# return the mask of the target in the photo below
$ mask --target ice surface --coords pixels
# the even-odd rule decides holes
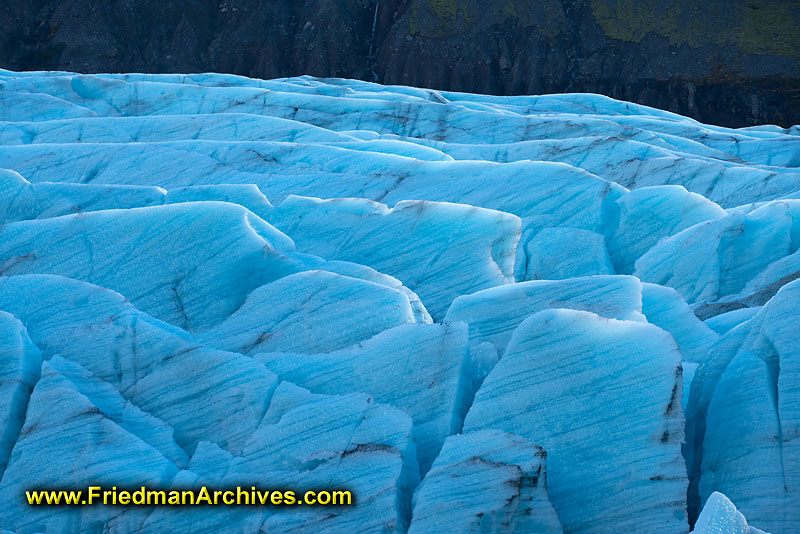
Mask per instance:
[[[443,324],[430,325],[410,324],[388,330],[351,348],[325,354],[310,355],[273,353],[257,354],[253,356],[281,378],[298,384],[314,392],[333,394],[340,394],[358,391],[367,392],[378,401],[402,408],[412,417],[421,470],[427,471],[446,437],[460,431],[472,393],[464,367],[468,357],[467,327],[462,323]]]
[[[466,370],[475,391],[504,351],[515,329],[528,317],[542,310],[560,308],[590,311],[605,317],[629,320],[643,321],[641,283],[631,276],[594,276],[557,281],[535,281],[523,282],[491,289],[460,297],[454,301],[446,316],[444,321],[462,321],[469,324],[470,347],[470,360]]]
[[[32,184],[13,171],[0,168],[0,198],[6,207],[3,222],[11,222],[19,220],[42,219],[78,213],[111,209],[122,209],[199,201],[218,201],[234,203],[245,207],[262,218],[268,218],[272,211],[272,205],[254,184],[237,184],[190,186],[178,188],[168,191],[152,186],[52,183],[47,182]]]
[[[604,533],[632,529],[644,532],[685,532],[685,499],[687,483],[686,470],[679,446],[683,440],[683,414],[680,403],[682,385],[679,350],[670,336],[655,326],[639,322],[603,318],[590,312],[561,309],[542,311],[525,320],[517,327],[502,358],[484,381],[465,420],[464,431],[495,428],[523,436],[547,449],[548,493],[566,532]]]
[[[123,487],[135,487],[142,484],[157,486],[169,481],[179,471],[176,466],[150,445],[121,426],[78,390],[62,369],[61,360],[57,358],[52,362],[43,362],[41,376],[30,398],[25,422],[0,485],[0,496],[5,504],[0,510],[0,523],[14,527],[19,533],[34,532],[95,532],[97,527],[91,524],[114,513],[105,507],[87,507],[73,508],[74,512],[68,515],[63,507],[32,508],[20,499],[26,489],[65,486],[86,487],[93,484]]]
[[[642,285],[636,278],[628,276],[594,276],[555,281],[546,280],[522,282],[482,291],[456,299],[447,314],[446,321],[462,321],[470,324],[470,336],[472,340],[489,341],[502,353],[510,339],[515,328],[526,318],[544,309],[563,308],[590,311],[604,317],[628,320],[643,321],[642,308]]]
[[[698,485],[699,499],[704,500],[714,491],[723,492],[736,502],[739,509],[755,524],[772,533],[790,533],[800,528],[800,463],[798,459],[800,440],[797,430],[800,423],[800,354],[797,340],[800,294],[800,281],[786,285],[750,320],[734,328],[723,336],[697,371],[687,411],[687,438],[691,453],[686,459]]]
[[[698,224],[662,241],[636,261],[635,274],[643,280],[672,287],[679,291],[690,304],[707,305],[700,315],[709,316],[739,308],[764,304],[780,286],[800,276],[800,256],[795,255],[800,245],[800,201],[788,200],[771,202],[747,214],[734,213],[720,219]]]
[[[648,322],[656,325],[670,333],[677,343],[685,361],[700,363],[704,360],[711,346],[719,338],[714,331],[697,318],[681,296],[672,288],[646,283],[642,283],[642,310]]]
[[[694,534],[751,534],[751,531],[744,516],[736,508],[730,500],[724,495],[718,492],[714,492],[709,498],[700,515],[693,531]]]
[[[798,334],[800,258],[800,130],[766,125],[738,130],[708,125],[671,113],[597,95],[487,96],[305,76],[267,81],[222,74],[76,74],[65,72],[14,72],[0,69],[0,502],[0,527],[21,533],[360,532],[690,532],[754,533],[723,493],[756,525],[775,534],[800,531]],[[30,508],[20,500],[23,488],[78,485],[98,481],[172,488],[241,484],[301,489],[345,486],[356,494],[354,507],[270,509]]]
[[[371,282],[391,288],[399,291],[406,295],[410,303],[415,321],[428,324],[434,322],[418,295],[403,285],[400,281],[393,277],[363,265],[350,262],[335,260],[319,263],[318,268],[334,273]]]
[[[203,347],[184,331],[150,317],[133,307],[117,293],[81,282],[50,275],[0,277],[0,308],[11,311],[27,327],[32,340],[41,349],[44,360],[57,355],[81,365],[98,378],[111,384],[134,405],[162,419],[175,429],[175,439],[190,454],[199,441],[207,440],[235,450],[257,426],[269,402],[269,397],[277,384],[276,377],[251,358]],[[174,384],[188,373],[192,378],[176,388]],[[27,298],[32,294],[39,295],[37,299]]]
[[[57,274],[78,279],[119,291],[138,307],[158,318],[192,330],[207,329],[230,316],[243,302],[252,289],[303,268],[303,259],[295,254],[291,240],[245,209],[235,204],[203,202],[115,211],[101,211],[42,220],[13,222],[0,227],[0,274],[8,276],[35,273]]]
[[[642,283],[642,310],[648,322],[656,325],[669,333],[677,343],[682,356],[683,382],[682,407],[686,408],[688,402],[692,381],[697,368],[705,359],[713,343],[717,341],[718,335],[704,323],[698,319],[680,295],[672,288],[646,283]]]
[[[635,262],[662,239],[675,234],[698,223],[724,217],[727,213],[716,204],[697,194],[689,193],[681,186],[665,186],[661,187],[647,187],[632,191],[620,198],[617,202],[620,208],[619,224],[609,242],[609,254],[618,273],[629,274],[633,272]]]
[[[595,275],[614,275],[615,270],[607,250],[604,236],[588,230],[564,227],[549,227],[543,229],[526,241],[524,248],[524,272],[517,272],[517,278],[521,280],[552,280]]]
[[[292,238],[300,251],[311,253],[330,259],[344,260],[366,265],[395,277],[420,296],[434,319],[441,319],[455,297],[513,281],[513,264],[521,224],[518,217],[502,212],[462,205],[436,202],[399,202],[391,209],[382,204],[359,199],[340,199],[324,200],[292,196],[283,201],[274,211],[269,221]]]
[[[159,188],[144,186],[122,186],[79,184],[53,184],[49,183],[31,184],[16,172],[0,168],[0,201],[4,208],[0,222],[5,223],[24,220],[49,218],[89,211],[96,211],[106,209],[122,209],[163,204],[165,192]]]
[[[181,121],[176,121],[173,116],[129,117],[95,117],[83,119],[68,119],[27,122],[5,122],[0,130],[0,142],[4,145],[85,143],[124,142],[150,142],[194,139],[205,140],[228,140],[234,138],[244,141],[270,140],[292,142],[355,142],[356,138],[296,121],[272,117],[233,113],[184,115]]]
[[[227,138],[313,141],[346,138],[352,131],[367,131],[408,143],[439,144],[435,149],[459,159],[483,159],[502,162],[529,159],[566,162],[628,187],[677,184],[731,207],[756,198],[769,200],[798,191],[800,176],[795,170],[800,160],[795,137],[780,131],[734,130],[709,126],[649,108],[636,108],[595,95],[575,95],[498,100],[486,97],[477,103],[475,95],[413,91],[335,80],[328,83],[301,79],[234,82],[210,75],[187,77],[75,76],[69,74],[21,76],[12,73],[4,81],[3,96],[14,100],[15,113],[6,119],[37,121],[59,119],[59,107],[66,121],[76,121],[71,130],[64,120],[55,125],[26,125],[8,135],[14,144],[51,142],[57,134],[60,143],[82,140],[84,131],[89,142]],[[209,116],[203,128],[165,124],[163,116],[177,114],[195,117]],[[154,134],[142,138],[142,115],[154,116]],[[398,153],[388,145],[382,145],[381,152]],[[107,116],[97,120],[77,118],[98,115]],[[112,121],[101,128],[99,121]]]
[[[205,349],[192,341],[191,336],[131,308],[118,294],[86,284],[52,276],[32,275],[1,279],[2,308],[11,308],[32,325],[37,345],[44,347],[45,367],[57,370],[67,386],[98,409],[104,418],[128,433],[123,440],[145,443],[175,470],[187,466],[187,452],[192,454],[189,469],[210,446],[209,439],[235,453],[237,458],[225,471],[243,477],[258,465],[275,470],[274,476],[283,482],[317,487],[330,480],[354,485],[364,500],[377,491],[383,500],[359,510],[367,515],[348,520],[357,524],[370,514],[387,524],[408,520],[408,503],[403,510],[385,504],[408,497],[419,476],[410,423],[406,415],[386,406],[376,405],[363,395],[343,397],[331,405],[332,397],[313,395],[287,383],[276,389],[277,379],[257,362],[241,355]],[[337,461],[314,477],[303,476],[301,465],[280,465],[289,459],[276,453],[282,448],[297,448],[290,425],[292,411],[302,407],[303,417],[293,424],[309,428],[310,437],[328,429],[315,444],[301,439],[308,451],[297,451],[298,462],[315,462],[332,454],[332,436],[352,436],[351,445],[343,445],[339,455],[359,457],[347,451],[363,446],[366,456],[388,454],[386,486],[375,488],[380,470],[372,460]],[[86,480],[69,477],[59,471],[51,474],[55,460],[42,458],[37,471],[24,454],[17,467],[9,476],[31,485],[96,482],[105,462],[119,462],[102,449],[77,456],[75,461],[97,463],[97,470],[85,472]],[[113,444],[109,444],[133,459],[123,478],[114,467],[105,471],[111,484],[123,485],[128,479],[146,484],[153,470],[150,463],[139,464],[130,445]],[[341,433],[341,423],[315,421],[314,417],[350,417],[357,428],[369,429],[379,444],[390,437],[381,433],[388,429],[404,438],[377,449],[353,431]],[[72,518],[67,524],[62,513],[47,530],[57,532],[77,532],[79,524],[85,525],[86,532],[94,532],[88,518]],[[69,430],[57,425],[66,416],[57,411],[41,439],[61,443],[56,436]],[[27,302],[21,295],[33,292],[51,296],[50,302]],[[9,510],[8,520],[24,528],[26,512]],[[148,518],[142,532],[159,532],[164,524]],[[368,468],[373,476],[360,481],[351,471]],[[189,371],[193,379],[175,390],[175,382]],[[375,410],[381,417],[363,423],[364,416]],[[94,347],[83,341],[86,331],[92,331]],[[95,366],[94,374],[78,364],[79,360]],[[313,519],[301,514],[300,523],[323,520],[325,516]],[[180,521],[175,525],[179,532],[193,532]],[[100,314],[99,319],[81,319],[80,314]],[[26,421],[41,427],[32,417],[30,407]],[[185,514],[187,525],[192,525],[192,514]],[[18,486],[3,484],[10,491],[18,491]],[[167,484],[169,477],[152,481]],[[17,448],[29,443],[18,439]],[[111,514],[97,520],[110,521]],[[304,407],[311,398],[316,404]],[[54,353],[68,355],[69,361]],[[44,446],[34,440],[32,447]],[[37,389],[48,383],[40,380]]]
[[[761,306],[736,309],[710,318],[705,321],[707,326],[719,334],[723,335],[735,327],[750,319],[760,311]]]
[[[252,291],[243,305],[226,320],[217,326],[197,336],[201,343],[225,350],[247,354],[277,351],[319,353],[341,349],[365,340],[387,329],[416,321],[407,295],[396,289],[375,283],[323,271],[313,270],[286,276]],[[353,325],[353,317],[358,317],[358,321]]]
[[[41,362],[40,352],[30,339],[23,325],[13,316],[5,312],[0,312],[0,405],[5,407],[0,416],[0,479],[6,466],[13,446],[16,441],[24,419],[30,394],[39,377]]]
[[[530,441],[515,435],[493,430],[482,430],[448,438],[434,464],[415,493],[413,516],[409,534],[417,534],[441,532],[443,517],[447,517],[448,529],[453,532],[474,533],[498,533],[505,532],[555,534],[563,532],[557,516],[547,496],[546,483],[545,451]]]
[[[349,487],[361,504],[354,507],[345,507],[338,515],[325,508],[292,513],[277,510],[265,521],[264,530],[300,532],[318,531],[351,532],[362,529],[369,532],[404,530],[410,516],[409,489],[417,484],[419,476],[414,454],[410,420],[402,411],[376,403],[363,393],[338,396],[316,395],[301,397],[287,388],[278,390],[264,419],[242,451],[242,456],[232,459],[219,485],[252,480],[253,472],[262,472],[274,487],[318,488],[333,484]]]

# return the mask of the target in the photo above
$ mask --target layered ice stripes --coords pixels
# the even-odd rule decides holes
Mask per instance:
[[[792,534],[800,527],[800,131],[769,126],[735,129],[712,126],[659,110],[595,95],[485,96],[312,77],[258,80],[228,75],[22,73],[0,70],[0,530],[19,533],[329,532],[333,533],[650,534]],[[294,488],[347,487],[355,496],[355,506],[282,508],[30,507],[23,500],[24,489],[94,485],[176,488],[251,486]]]

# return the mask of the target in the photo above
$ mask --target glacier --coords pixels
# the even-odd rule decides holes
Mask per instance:
[[[800,532],[800,130],[796,127],[722,128],[649,107],[589,94],[499,97],[303,76],[265,81],[224,74],[81,74],[66,72],[16,72],[0,69],[0,503],[0,532],[14,534],[257,532],[557,534],[764,534]],[[352,490],[355,505],[278,507],[30,506],[23,500],[26,489],[84,489],[90,485],[184,489],[243,487]]]

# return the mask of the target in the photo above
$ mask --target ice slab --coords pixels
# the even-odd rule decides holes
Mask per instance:
[[[122,210],[111,210],[39,220],[14,222],[0,227],[0,274],[8,276],[37,273],[57,274],[110,288],[121,293],[142,310],[156,317],[193,331],[207,329],[229,317],[244,301],[251,290],[281,277],[304,269],[304,259],[294,252],[291,240],[244,208],[235,204],[203,202]]]
[[[197,336],[200,343],[229,351],[250,354],[261,352],[300,352],[315,353],[335,351],[363,341],[387,329],[416,321],[408,296],[399,290],[375,283],[319,270],[313,270],[289,275],[256,289],[249,294],[244,304],[224,322]]]
[[[0,479],[6,466],[13,448],[23,424],[28,403],[32,389],[39,378],[41,363],[41,353],[31,340],[23,324],[11,314],[0,311],[0,406],[4,407],[0,413]]]
[[[520,219],[514,215],[470,206],[437,202],[409,201],[399,202],[391,209],[382,204],[360,199],[336,199],[326,200],[292,196],[283,201],[268,220],[294,240],[299,251],[334,260],[342,260],[366,265],[395,277],[419,296],[434,319],[441,319],[455,297],[513,281],[513,268],[516,245],[520,234]]]
[[[276,376],[249,357],[204,347],[184,331],[155,319],[138,310],[117,293],[81,282],[51,275],[0,276],[0,309],[10,310],[28,329],[29,334],[47,360],[57,355],[81,365],[99,379],[111,384],[122,396],[140,409],[166,422],[175,430],[175,441],[190,454],[201,440],[211,441],[224,448],[238,450],[260,422],[277,382]]]
[[[481,430],[448,438],[431,469],[415,492],[413,515],[408,534],[419,534],[440,532],[445,522],[451,531],[469,533],[484,533],[523,532],[549,534],[561,534],[563,530],[547,494],[546,481],[545,450],[530,441],[515,435],[495,430]]]
[[[149,444],[127,431],[79,391],[64,372],[59,359],[42,363],[41,378],[34,389],[29,402],[25,422],[0,485],[0,494],[5,504],[0,510],[0,522],[22,533],[39,531],[88,533],[97,531],[97,523],[108,519],[114,512],[111,508],[92,506],[70,508],[27,505],[20,497],[28,489],[64,487],[86,488],[90,485],[132,487],[142,484],[156,486],[168,482],[178,471],[177,467]]]
[[[468,342],[466,325],[459,323],[429,325],[409,324],[388,330],[355,346],[326,354],[309,355],[274,353],[255,354],[255,358],[280,377],[317,393],[341,394],[359,391],[369,393],[376,401],[402,408],[412,417],[414,424],[413,434],[417,445],[417,456],[423,473],[427,471],[447,436],[459,432],[472,394],[464,367],[468,357]]]
[[[684,438],[681,402],[681,356],[673,339],[659,328],[645,323],[604,318],[589,312],[559,309],[539,312],[522,322],[516,329],[502,358],[484,381],[465,420],[464,431],[495,428],[523,436],[547,449],[548,493],[566,532],[656,531],[677,533],[686,531],[686,468],[679,448]]]
[[[723,492],[733,500],[750,521],[773,533],[790,533],[800,526],[800,494],[797,490],[800,477],[798,426],[800,419],[800,391],[797,335],[800,282],[793,282],[783,287],[755,316],[726,333],[712,349],[707,359],[697,370],[687,410],[687,461],[694,482],[689,495],[694,508],[715,491]]]
[[[734,213],[720,219],[698,224],[660,242],[637,261],[635,274],[644,281],[674,287],[691,304],[705,307],[697,312],[702,319],[739,308],[764,304],[781,286],[800,275],[800,256],[795,256],[800,243],[800,201],[786,200],[771,202],[749,213]]]
[[[714,492],[709,498],[700,515],[692,532],[695,534],[754,534],[754,530],[749,527],[745,518],[736,508],[734,504],[724,495],[718,492]]]

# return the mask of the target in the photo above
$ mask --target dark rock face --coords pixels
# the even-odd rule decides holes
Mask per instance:
[[[220,71],[265,78],[303,74],[344,77],[449,90],[502,94],[529,94],[565,92],[594,92],[670,110],[708,122],[731,126],[771,123],[787,126],[800,123],[800,0],[400,0],[68,0],[30,0],[0,5],[0,66],[16,70],[55,69],[85,72],[181,72]]]

